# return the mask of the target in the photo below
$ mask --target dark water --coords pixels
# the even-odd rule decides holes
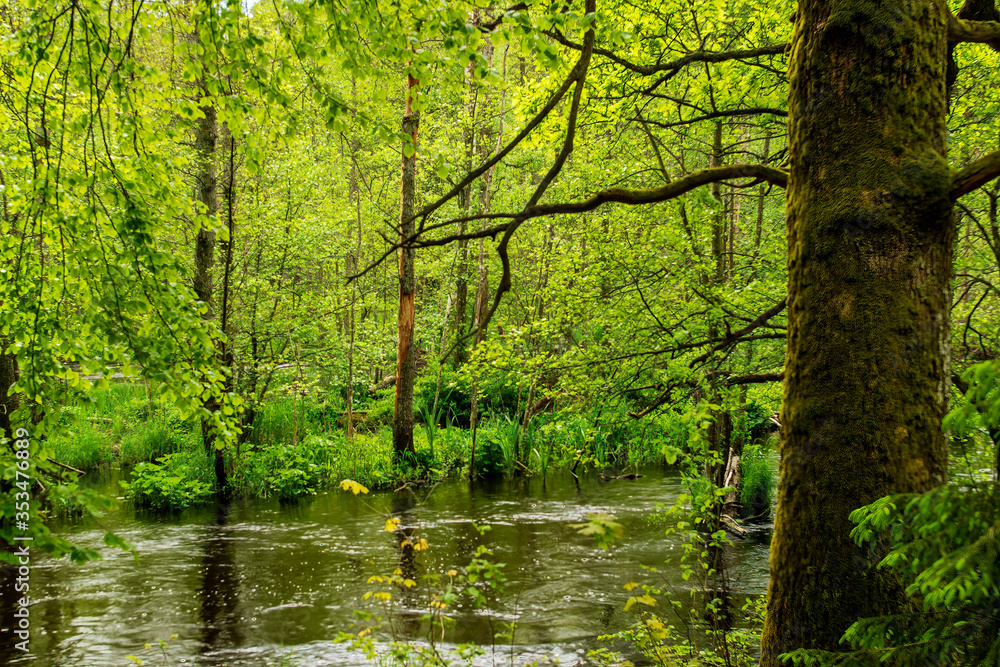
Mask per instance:
[[[362,595],[375,587],[366,579],[402,567],[410,574],[425,569],[440,572],[466,565],[480,543],[489,546],[508,577],[504,595],[492,611],[454,609],[456,622],[444,641],[489,643],[490,627],[518,620],[513,649],[519,663],[547,655],[573,665],[596,643],[595,636],[627,626],[624,583],[668,581],[682,594],[692,586],[663,561],[679,557],[680,542],[648,519],[658,504],[671,503],[681,490],[677,475],[654,470],[636,481],[584,479],[577,486],[569,475],[491,484],[445,483],[420,502],[407,494],[376,493],[357,497],[342,491],[324,493],[294,506],[268,502],[235,502],[228,507],[208,507],[162,518],[125,508],[97,525],[73,525],[63,528],[80,544],[97,548],[108,529],[136,544],[142,557],[137,564],[130,554],[104,549],[104,560],[82,566],[33,554],[30,654],[0,654],[0,664],[40,667],[106,667],[130,665],[129,654],[152,656],[142,645],[178,635],[169,645],[170,664],[249,666],[277,665],[291,653],[290,666],[364,665],[368,660],[331,641],[338,631],[347,630]],[[759,530],[735,545],[728,559],[733,588],[741,596],[766,592],[768,530]],[[611,512],[625,528],[625,540],[610,554],[567,525],[585,520],[589,512]],[[411,561],[401,557],[397,535],[383,531],[382,513],[402,516],[402,526],[427,539],[431,548]],[[426,636],[418,618],[427,608],[416,593],[405,596],[395,626],[403,638]],[[481,538],[472,521],[493,527]],[[641,569],[639,564],[660,567],[657,574]],[[498,660],[509,660],[510,646]]]

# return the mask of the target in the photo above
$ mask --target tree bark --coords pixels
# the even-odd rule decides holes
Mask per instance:
[[[0,343],[0,438],[6,438],[9,442],[14,440],[14,427],[11,421],[12,413],[21,405],[18,393],[11,394],[8,393],[12,385],[16,383],[19,377],[16,355],[3,352],[10,343],[8,338],[1,338]]]
[[[393,430],[393,452],[397,461],[416,458],[413,439],[413,392],[415,368],[412,352],[415,306],[415,253],[413,249],[405,246],[399,250],[399,288],[397,378]],[[408,239],[416,231],[412,218],[415,208],[416,148],[420,113],[412,108],[412,101],[418,81],[409,76],[406,107],[402,122],[402,131],[412,138],[412,153],[408,158],[404,149],[402,159],[400,227],[402,240]]]
[[[215,163],[218,134],[216,110],[212,104],[204,104],[199,107],[203,114],[196,124],[194,145],[198,167],[196,178],[196,196],[207,216],[214,218],[218,212],[218,182]],[[208,228],[201,225],[196,236],[193,287],[197,297],[204,305],[205,310],[202,316],[206,321],[214,317],[213,307],[214,289],[212,272],[215,261],[216,233]],[[206,452],[213,463],[216,480],[216,492],[225,496],[228,485],[223,451],[215,447],[216,435],[209,420],[202,420],[201,427]],[[200,26],[196,12],[190,39],[197,44],[200,39]],[[218,401],[212,398],[205,402],[205,408],[213,412],[219,409]],[[203,79],[198,86],[198,97],[209,95]],[[203,11],[214,11],[209,1]]]
[[[910,0],[882,4],[804,0],[798,6],[790,63],[789,130],[791,168],[787,192],[788,288],[788,342],[782,410],[781,461],[778,507],[771,549],[769,598],[760,665],[770,667],[780,664],[777,655],[799,646],[835,650],[844,631],[857,618],[898,611],[904,603],[902,588],[889,572],[875,568],[882,555],[856,547],[850,537],[852,509],[891,493],[924,491],[946,481],[946,442],[940,425],[948,407],[950,282],[952,267],[951,174],[945,159],[947,133],[945,88],[947,13],[944,4]]]
[[[354,430],[353,405],[353,394],[355,366],[356,318],[356,307],[359,277],[351,281],[352,288],[349,318],[348,379],[346,394],[346,433],[348,440],[353,442]],[[360,261],[362,249],[362,221],[360,188],[358,182],[358,172],[357,157],[360,146],[360,142],[355,135],[350,142],[351,157],[351,167],[349,181],[349,200],[354,203],[357,225],[356,248],[352,257],[353,267],[347,269],[348,274],[354,274],[360,265]],[[356,102],[356,81],[352,76],[352,101]]]

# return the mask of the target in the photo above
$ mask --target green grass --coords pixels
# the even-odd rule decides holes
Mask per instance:
[[[197,447],[200,442],[199,426],[192,421],[183,421],[175,408],[147,396],[145,384],[123,381],[110,383],[110,387],[92,390],[86,401],[61,408],[61,420],[66,429],[49,439],[56,460],[81,469],[92,469],[105,465],[132,464],[153,459],[166,454]]]
[[[776,489],[776,472],[767,447],[754,445],[745,448],[740,463],[741,484],[740,501],[747,516],[766,514],[774,500]]]
[[[99,430],[92,424],[86,421],[80,421],[72,427],[68,433],[58,438],[53,438],[50,442],[54,450],[54,459],[77,468],[86,469],[93,469],[113,459],[113,454],[109,439],[109,435]]]
[[[237,460],[234,450],[227,453],[233,491],[241,496],[293,498],[336,486],[342,479],[351,478],[371,488],[391,487],[411,478],[436,478],[452,473],[467,473],[471,448],[471,432],[439,413],[437,421],[427,412],[414,433],[417,462],[401,466],[392,461],[391,427],[392,390],[368,404],[368,418],[349,442],[342,429],[343,412],[339,402],[277,398],[258,407],[254,422]],[[507,414],[483,411],[478,434],[476,473],[488,476],[543,475],[561,467],[577,466],[577,472],[595,468],[634,466],[664,461],[663,446],[668,441],[682,448],[687,429],[676,413],[669,411],[648,421],[635,421],[621,409],[583,414],[570,408],[537,416],[525,430]],[[50,439],[56,460],[85,470],[103,466],[154,464],[166,456],[181,454],[186,456],[170,459],[179,470],[194,470],[178,462],[204,456],[200,425],[195,419],[184,420],[177,409],[158,398],[156,388],[134,382],[114,382],[107,388],[92,391],[85,402],[61,408],[64,431]],[[211,481],[210,465],[205,462],[205,479]]]

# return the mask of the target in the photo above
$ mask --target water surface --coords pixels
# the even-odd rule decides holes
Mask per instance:
[[[368,661],[331,640],[352,623],[352,610],[367,605],[360,597],[374,588],[367,578],[401,568],[411,577],[427,569],[439,573],[466,565],[480,544],[488,546],[508,577],[503,596],[491,611],[455,608],[456,623],[445,638],[447,643],[474,641],[488,644],[492,627],[517,619],[512,649],[519,663],[546,655],[572,665],[596,645],[595,636],[627,626],[625,582],[668,582],[683,595],[691,586],[667,560],[677,561],[681,543],[648,518],[658,505],[670,504],[682,490],[677,473],[651,470],[637,480],[582,479],[578,484],[567,474],[509,482],[468,484],[460,479],[412,494],[327,492],[290,506],[268,501],[237,501],[228,506],[199,508],[163,517],[125,507],[97,524],[68,525],[62,529],[81,545],[97,548],[108,529],[137,545],[141,556],[137,564],[130,554],[103,549],[104,560],[80,566],[34,553],[31,589],[36,604],[31,608],[32,654],[0,654],[0,663],[41,667],[108,667],[129,665],[128,655],[141,653],[144,644],[177,635],[168,648],[173,664],[240,667],[275,665],[291,653],[293,666],[362,665]],[[757,530],[735,545],[727,560],[734,590],[743,596],[766,592],[768,530]],[[570,527],[592,512],[613,513],[625,529],[624,541],[609,554]],[[393,619],[399,637],[423,638],[425,601],[417,589],[399,597],[403,611]],[[383,531],[386,514],[400,516],[403,530],[428,540],[431,549],[412,558],[399,549],[400,535]],[[493,527],[482,537],[471,522]],[[8,603],[14,591],[6,584],[4,594]],[[657,566],[657,574],[641,569],[640,565]]]

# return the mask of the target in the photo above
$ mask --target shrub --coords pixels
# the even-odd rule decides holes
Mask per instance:
[[[199,457],[191,453],[174,453],[159,457],[155,463],[143,462],[138,464],[132,472],[131,481],[120,481],[126,495],[138,505],[154,509],[180,509],[205,499],[212,495],[212,486],[199,477],[208,468],[205,455]]]

